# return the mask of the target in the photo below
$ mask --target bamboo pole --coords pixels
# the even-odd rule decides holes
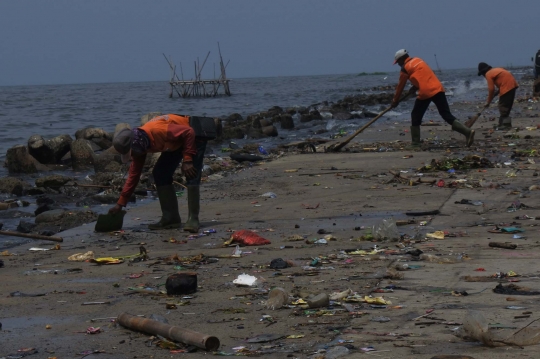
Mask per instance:
[[[169,339],[191,345],[193,345],[208,351],[215,351],[220,347],[220,342],[218,338],[214,336],[207,335],[190,330],[166,324],[150,319],[136,317],[126,313],[123,313],[118,316],[117,321],[119,324],[129,329],[147,333],[153,335],[160,335]]]
[[[0,235],[4,235],[11,236],[21,237],[39,240],[46,240],[59,242],[63,242],[63,238],[59,237],[50,236],[46,236],[37,234],[31,234],[16,232],[8,231],[4,231],[0,230]]]

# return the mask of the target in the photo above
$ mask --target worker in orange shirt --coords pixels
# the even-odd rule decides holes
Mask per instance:
[[[212,138],[205,130],[210,127],[204,128],[192,122],[194,118],[198,121],[209,120],[211,129],[215,130],[214,119],[167,114],[155,117],[142,126],[131,130],[127,128],[118,132],[113,139],[113,146],[122,156],[122,162],[126,163],[131,159],[128,178],[124,186],[117,204],[108,211],[112,214],[120,212],[135,190],[141,176],[147,153],[162,152],[152,172],[162,212],[162,217],[160,221],[149,225],[149,229],[165,229],[180,228],[181,224],[176,193],[173,184],[173,174],[178,166],[182,161],[181,169],[187,180],[189,217],[184,227],[185,231],[196,233],[199,229],[199,217],[200,184],[204,154],[206,148],[207,140]]]
[[[456,131],[462,134],[466,137],[466,144],[469,148],[474,142],[474,131],[460,123],[450,111],[444,88],[432,69],[422,59],[415,57],[410,57],[406,49],[396,51],[394,64],[398,63],[401,68],[399,81],[391,107],[394,108],[399,104],[399,100],[407,81],[411,82],[413,86],[411,90],[418,90],[418,95],[411,113],[411,128],[412,146],[420,146],[420,127],[423,117],[431,102],[435,104],[441,117],[452,126],[452,130]]]
[[[502,68],[493,68],[486,63],[480,62],[478,65],[478,76],[483,76],[486,78],[488,86],[488,96],[485,107],[489,107],[490,103],[496,95],[495,91],[495,87],[497,87],[499,94],[498,108],[500,114],[498,128],[501,129],[511,129],[512,127],[510,113],[513,106],[516,91],[519,86],[512,74],[508,71]]]

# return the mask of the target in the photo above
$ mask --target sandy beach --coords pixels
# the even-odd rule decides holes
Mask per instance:
[[[483,314],[492,329],[509,336],[539,317],[539,295],[494,293],[495,286],[515,285],[540,292],[536,263],[540,255],[538,228],[539,208],[538,149],[540,142],[538,102],[516,102],[513,111],[514,131],[491,131],[497,112],[495,104],[475,123],[476,143],[467,149],[462,138],[430,108],[422,126],[423,150],[406,150],[410,137],[407,124],[396,124],[383,118],[382,125],[364,131],[342,153],[324,153],[322,144],[316,153],[284,153],[271,161],[255,163],[253,167],[204,182],[201,192],[201,231],[213,229],[217,232],[193,239],[180,230],[148,231],[145,225],[160,217],[158,200],[128,210],[121,233],[94,233],[94,222],[57,234],[64,238],[59,250],[29,251],[31,247],[53,249],[55,242],[37,241],[2,252],[0,303],[0,358],[25,354],[25,347],[29,358],[158,358],[187,356],[198,359],[213,353],[180,345],[174,350],[154,337],[122,327],[113,321],[120,313],[164,317],[169,324],[218,337],[222,346],[213,354],[259,356],[271,358],[330,358],[340,353],[351,356],[363,353],[381,358],[430,358],[441,354],[468,355],[474,358],[509,358],[536,357],[537,346],[489,346],[454,336],[471,309]],[[197,272],[198,292],[184,297],[162,295],[168,275],[181,271]],[[235,230],[254,230],[272,244],[240,247],[242,253],[232,257],[237,245],[222,246]],[[398,224],[401,240],[369,240],[369,229],[385,220]],[[301,300],[311,295],[340,293],[350,289],[350,294],[319,308],[304,308]],[[95,257],[127,257],[122,263],[105,265],[67,260],[70,255],[92,251]],[[281,286],[291,296],[288,306],[274,310],[266,308],[269,290]],[[242,273],[258,278],[254,287],[242,287],[231,283]],[[476,114],[481,103],[452,105],[461,111]],[[294,266],[280,270],[269,268],[270,261],[281,258]],[[444,160],[465,158],[453,172],[443,168]],[[490,247],[489,242],[505,242],[517,245],[515,249]],[[187,219],[187,199],[179,197],[181,218]],[[141,245],[147,252],[147,260],[137,260]],[[444,232],[444,239],[429,238],[440,231]],[[90,327],[99,328],[95,334],[88,334]],[[272,191],[276,198],[262,196]],[[517,96],[524,98],[526,87]]]

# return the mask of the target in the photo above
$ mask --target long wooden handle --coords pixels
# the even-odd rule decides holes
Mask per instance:
[[[50,236],[46,236],[37,234],[30,234],[17,232],[7,231],[1,231],[0,229],[0,235],[4,235],[11,236],[21,237],[39,240],[46,240],[59,242],[63,242],[63,238],[59,237]]]
[[[329,148],[328,151],[336,152],[338,151],[345,146],[355,137],[362,132],[381,117],[386,113],[392,109],[391,105],[388,108],[384,110],[375,117],[370,121],[342,142],[334,146]],[[401,98],[398,102],[399,103],[406,99],[407,97],[413,93],[413,92],[409,91],[408,93]]]

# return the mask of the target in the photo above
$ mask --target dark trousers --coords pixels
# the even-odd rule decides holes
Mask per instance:
[[[157,162],[156,163],[152,172],[156,186],[161,186],[173,184],[173,174],[180,163],[183,156],[181,149],[171,152],[162,152]],[[197,154],[193,158],[193,164],[197,172],[196,177],[187,180],[187,185],[200,185],[203,166],[204,155],[207,143],[207,141],[196,139]]]
[[[447,123],[451,125],[456,119],[451,112],[444,92],[440,92],[430,98],[423,100],[416,99],[413,109],[411,113],[411,126],[420,126],[422,122],[423,117],[429,106],[432,101],[436,106],[440,115]]]
[[[500,96],[499,99],[498,106],[501,118],[502,117],[508,117],[510,114],[514,101],[515,98],[516,88],[513,89]]]

